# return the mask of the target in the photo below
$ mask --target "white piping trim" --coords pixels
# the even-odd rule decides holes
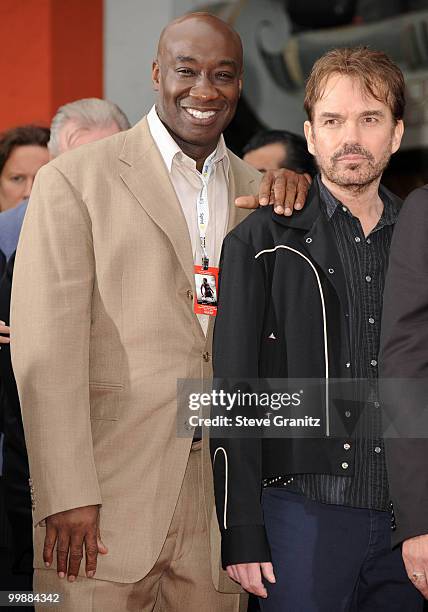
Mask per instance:
[[[225,491],[224,510],[223,517],[224,529],[227,530],[227,514],[228,492],[228,459],[226,450],[222,447],[218,447],[214,453],[213,464],[215,464],[216,456],[218,451],[222,451],[224,453],[225,461]]]
[[[275,252],[278,249],[286,249],[300,256],[308,262],[312,269],[316,277],[321,300],[323,319],[324,346],[325,368],[326,388],[325,395],[326,409],[325,407],[326,423],[326,436],[330,437],[329,400],[329,366],[328,349],[327,326],[325,303],[322,287],[319,275],[315,267],[308,257],[304,255],[299,251],[287,245],[278,245],[271,249],[266,249],[261,251],[255,255],[255,260],[262,254]]]

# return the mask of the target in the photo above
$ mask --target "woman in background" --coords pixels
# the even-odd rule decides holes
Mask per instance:
[[[50,159],[47,147],[50,133],[50,129],[34,125],[14,127],[0,135],[0,212],[15,207],[23,200],[29,197],[35,176],[40,167],[47,163]]]

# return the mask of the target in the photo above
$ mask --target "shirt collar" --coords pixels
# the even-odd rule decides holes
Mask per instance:
[[[379,187],[379,195],[384,205],[383,213],[376,228],[386,225],[392,225],[396,223],[399,211],[399,207],[395,201],[390,198],[386,189],[381,184]],[[329,190],[322,181],[319,173],[316,177],[319,187],[321,199],[325,213],[330,220],[338,207],[343,207],[343,205]]]
[[[174,160],[196,170],[196,162],[187,156],[180,148],[159,118],[154,104],[147,116],[150,132],[160,152],[169,173],[171,173]],[[210,156],[212,164],[223,161],[226,177],[229,169],[229,159],[223,135],[221,135],[217,146],[214,152]]]

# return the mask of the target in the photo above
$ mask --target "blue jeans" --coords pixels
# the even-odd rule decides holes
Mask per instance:
[[[390,539],[390,516],[388,512],[353,508],[320,503],[284,489],[268,488],[263,491],[262,501],[267,534],[271,549],[276,584],[266,584],[268,595],[266,600],[259,599],[262,612],[423,612],[423,598],[407,577],[401,555],[401,547],[391,550]]]

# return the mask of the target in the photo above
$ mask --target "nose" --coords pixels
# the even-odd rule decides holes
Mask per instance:
[[[201,75],[199,79],[191,89],[189,93],[191,97],[206,101],[211,100],[218,98],[219,94],[217,90],[212,83],[209,78],[205,75]]]
[[[345,123],[345,128],[343,133],[344,141],[348,143],[356,143],[360,142],[360,124],[356,121],[349,121]]]

